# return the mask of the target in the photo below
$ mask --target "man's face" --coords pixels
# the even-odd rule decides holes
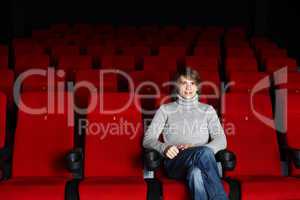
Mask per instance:
[[[192,98],[196,95],[198,87],[195,81],[187,78],[183,76],[181,76],[178,81],[177,84],[178,84],[179,94],[182,97],[188,99]]]

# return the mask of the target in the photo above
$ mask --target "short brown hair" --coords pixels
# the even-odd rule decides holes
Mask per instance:
[[[196,70],[189,67],[184,67],[186,68],[183,68],[176,73],[174,78],[174,82],[177,83],[182,76],[188,79],[195,81],[196,85],[198,85],[199,86],[201,82],[200,76],[198,72]],[[174,93],[178,94],[178,89],[176,86],[174,89]],[[200,92],[198,87],[198,93]]]

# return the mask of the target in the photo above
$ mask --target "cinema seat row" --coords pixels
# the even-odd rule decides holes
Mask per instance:
[[[135,133],[128,133],[108,134],[101,131],[98,136],[91,127],[86,128],[85,138],[82,146],[73,144],[78,135],[74,133],[74,127],[67,123],[74,118],[72,105],[68,104],[68,93],[52,93],[56,96],[64,94],[63,113],[52,113],[30,114],[19,108],[17,127],[15,133],[12,161],[12,174],[10,178],[1,182],[0,187],[1,198],[10,199],[18,199],[22,197],[30,199],[57,199],[74,198],[77,194],[82,199],[93,199],[97,198],[110,199],[120,198],[135,199],[145,199],[150,193],[154,183],[161,185],[163,199],[188,199],[187,187],[182,182],[166,179],[163,170],[156,169],[156,179],[146,182],[143,177],[141,138],[143,134],[142,125],[138,126]],[[297,131],[298,109],[296,102],[300,99],[299,94],[289,95],[288,126],[287,139],[291,160],[292,172],[289,177],[281,175],[279,150],[276,133],[272,127],[275,123],[266,124],[255,116],[250,107],[250,94],[243,92],[225,94],[226,102],[221,104],[224,111],[222,115],[228,142],[228,150],[235,153],[237,159],[235,169],[229,172],[225,170],[223,176],[228,178],[224,180],[224,185],[228,195],[240,195],[242,199],[284,199],[299,198],[298,188],[300,183],[296,169],[299,165]],[[105,114],[96,109],[86,115],[90,124],[102,124],[120,123],[121,119],[136,125],[142,122],[142,116],[135,105],[131,104],[125,111],[117,114]],[[256,94],[253,100],[253,106],[256,111],[272,120],[272,109],[269,96],[265,94]],[[24,92],[21,98],[24,103],[35,108],[41,107],[47,103],[47,93],[41,92]],[[130,97],[128,93],[104,93],[105,109],[117,108]],[[78,166],[84,166],[82,170],[85,178],[79,182],[73,180],[71,175],[68,171],[64,159],[70,152],[74,155],[70,167],[77,178]],[[1,105],[5,104],[5,95],[1,95]],[[230,123],[234,125],[233,129],[227,127]],[[131,134],[136,134],[132,139],[128,138]],[[56,103],[54,109],[56,112],[58,107]],[[5,115],[0,118],[5,121]],[[150,182],[158,179],[160,182]],[[228,193],[234,190],[235,194]],[[98,101],[96,108],[100,106]]]
[[[149,185],[156,183],[155,179],[149,180],[143,180],[143,165],[141,141],[143,134],[143,127],[142,116],[134,103],[139,102],[136,98],[126,110],[115,114],[104,114],[98,110],[101,103],[98,99],[96,108],[86,115],[89,124],[108,126],[114,123],[121,123],[122,120],[135,125],[135,129],[129,129],[124,132],[120,129],[117,133],[105,133],[102,129],[97,135],[91,127],[86,128],[83,146],[75,146],[75,137],[79,135],[74,133],[74,126],[73,122],[74,118],[73,107],[68,101],[70,93],[54,92],[54,103],[53,112],[47,111],[38,114],[27,113],[24,107],[19,109],[17,127],[15,132],[12,161],[12,173],[10,178],[0,182],[0,197],[6,199],[111,199],[150,199],[161,194],[154,194]],[[24,104],[35,108],[39,108],[47,105],[48,94],[44,92],[24,92],[21,97]],[[105,102],[104,109],[113,109],[118,108],[131,97],[126,93],[107,93],[101,100]],[[85,177],[79,182],[73,178],[81,176],[82,171]],[[58,102],[58,99],[63,99],[63,102]],[[100,94],[95,93],[95,98]]]
[[[190,198],[184,182],[167,179],[161,165],[161,156],[155,151],[142,148],[141,143],[144,131],[147,127],[143,120],[151,121],[156,109],[163,103],[170,102],[170,93],[172,88],[162,84],[171,80],[174,72],[184,66],[190,66],[197,69],[203,82],[209,81],[217,85],[216,91],[212,87],[205,84],[201,86],[201,102],[211,104],[219,113],[228,141],[227,150],[216,154],[216,158],[220,163],[220,173],[225,190],[230,199],[267,199],[299,199],[300,173],[300,143],[297,124],[300,114],[298,106],[300,87],[296,61],[288,56],[288,52],[266,38],[254,37],[249,40],[243,28],[224,29],[216,27],[189,27],[185,29],[176,26],[160,28],[155,26],[145,27],[128,27],[96,26],[92,28],[88,25],[79,24],[72,27],[65,25],[55,25],[47,30],[33,31],[31,39],[15,39],[13,43],[15,64],[14,69],[7,69],[7,48],[0,46],[0,173],[0,198],[7,199],[120,199],[158,199],[185,200]],[[45,69],[50,65],[53,71],[48,72],[45,77],[35,75],[28,78],[21,84],[21,98],[25,104],[39,109],[48,103],[47,91],[57,97],[64,97],[60,103],[55,99],[54,112],[47,111],[41,114],[30,114],[21,109],[12,118],[16,106],[13,102],[13,85],[21,72],[34,67]],[[98,111],[104,101],[104,109],[119,108],[129,97],[130,84],[121,74],[106,74],[102,77],[98,76],[102,69],[111,69],[118,73],[126,72],[133,81],[136,90],[140,89],[134,97],[135,101],[125,110],[116,114],[109,114]],[[99,97],[100,93],[105,98],[101,100],[97,99],[96,107],[91,112],[82,115],[75,112],[75,106],[86,109],[91,98]],[[108,132],[110,124],[122,125],[123,120],[137,125],[136,130]],[[140,95],[157,93],[152,86],[137,87],[146,81],[151,81],[158,84],[161,95],[148,99]],[[75,94],[66,84],[67,80],[77,84],[87,81],[93,84],[92,92],[83,87],[76,88]],[[77,126],[86,120],[93,126],[81,129]],[[55,80],[47,86],[48,73],[54,73]],[[275,72],[286,65],[288,74]],[[138,107],[153,111],[148,114],[141,113]],[[13,120],[17,120],[15,129],[8,123]],[[224,35],[224,49],[220,40]],[[222,91],[221,84],[225,84],[226,90]],[[33,48],[33,52],[28,53],[28,47]],[[62,68],[66,73],[60,73]],[[89,42],[82,36],[89,38]],[[1,55],[5,62],[1,62]],[[212,97],[216,92],[221,92]]]

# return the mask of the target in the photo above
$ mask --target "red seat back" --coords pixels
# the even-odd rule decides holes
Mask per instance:
[[[1,91],[0,94],[0,149],[4,148],[5,144],[6,132],[6,125],[7,117],[6,119],[7,109],[7,100],[5,94],[4,95]]]
[[[111,176],[115,177],[120,176],[135,176],[142,177],[142,169],[141,156],[142,148],[141,144],[143,132],[142,116],[134,102],[139,103],[137,97],[127,93],[110,93],[104,94],[102,98],[99,98],[99,94],[95,94],[98,98],[96,109],[89,113],[87,117],[88,122],[90,125],[87,129],[85,144],[85,177],[104,176]],[[100,112],[100,102],[105,110],[117,109],[124,108],[116,113],[108,113]],[[125,107],[123,106],[133,97],[132,101],[129,101],[129,106]],[[126,124],[128,128],[123,129]]]
[[[75,83],[77,84],[81,82],[87,82],[92,85],[92,89],[96,89],[96,91],[109,92],[117,92],[118,90],[118,75],[116,74],[103,74],[102,80],[100,77],[100,70],[80,70],[76,72],[75,77]],[[88,106],[88,101],[90,97],[90,92],[88,88],[83,87],[79,87],[75,92],[75,97],[76,105],[83,108]]]
[[[35,93],[25,93],[21,95],[22,102],[28,107],[34,109],[46,107],[46,112],[36,113],[32,113],[19,103],[19,108],[17,125],[15,133],[15,138],[13,154],[13,160],[12,177],[26,177],[31,176],[38,177],[61,176],[65,177],[70,176],[65,165],[65,156],[73,147],[73,125],[68,121],[73,119],[73,105],[67,100],[72,98],[71,93],[49,93],[50,95],[54,95],[54,107],[49,101],[47,92],[37,92]],[[50,105],[49,109],[47,109],[47,105]],[[52,108],[54,108],[52,113]]]
[[[280,158],[277,141],[276,131],[267,125],[255,115],[251,107],[250,100],[250,95],[247,93],[234,93],[230,94],[227,94],[222,104],[224,130],[225,130],[227,137],[228,149],[234,152],[237,157],[237,164],[235,170],[229,173],[230,175],[255,176],[270,176],[274,175],[277,176],[281,174],[280,163]],[[272,110],[269,96],[262,94],[256,94],[252,103],[253,106],[256,111],[270,119],[272,118]],[[269,123],[274,126],[273,122]]]
[[[135,60],[134,56],[102,56],[101,59],[101,67],[104,69],[117,69],[125,71],[134,71],[135,69]]]

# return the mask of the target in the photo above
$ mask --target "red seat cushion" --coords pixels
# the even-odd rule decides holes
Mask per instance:
[[[162,179],[163,195],[163,199],[166,200],[185,200],[190,199],[190,196],[188,188],[185,182],[183,181],[172,180],[170,179],[164,178]],[[225,191],[229,196],[229,186],[227,182],[223,181],[222,181]]]
[[[65,187],[67,180],[63,178],[40,178],[36,177],[32,178],[26,177],[28,178],[19,178],[11,179],[7,181],[0,182],[0,193],[1,199],[10,200],[42,200],[40,199],[47,200],[65,200]]]
[[[147,185],[144,180],[140,177],[141,178],[132,177],[128,177],[100,178],[97,177],[93,178],[89,178],[85,179],[82,183],[81,182],[79,188],[80,200],[96,200],[100,199],[109,200],[114,200],[118,199],[127,200],[137,200],[146,199],[147,191]]]
[[[293,200],[300,199],[299,187],[300,185],[300,179],[296,178],[286,177],[278,177],[240,177],[239,180],[241,180],[241,184],[242,196],[244,200]]]

